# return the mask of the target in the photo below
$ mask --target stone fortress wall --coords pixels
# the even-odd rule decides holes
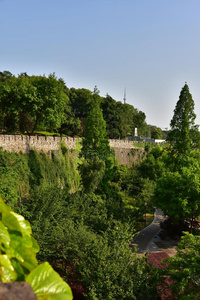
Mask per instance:
[[[0,134],[0,147],[7,151],[12,152],[12,151],[17,152],[28,153],[32,148],[39,152],[43,152],[50,156],[52,152],[58,153],[60,141],[64,141],[68,149],[77,149],[77,142],[81,142],[81,138],[66,137],[42,136],[36,136],[14,135],[8,135]],[[118,160],[119,164],[123,164],[130,167],[134,163],[140,160],[141,153],[144,150],[141,148],[134,147],[133,141],[127,140],[119,140],[109,139],[110,147],[114,149],[116,156]],[[133,153],[133,148],[138,148],[137,149],[137,154]]]
[[[71,138],[67,138],[63,137],[64,138],[50,136],[44,137],[46,136],[36,136],[14,135],[0,135],[0,147],[10,152],[14,151],[17,152],[27,153],[31,150],[29,149],[34,149],[39,152],[43,152],[47,154],[48,154],[52,151],[55,151],[59,149],[59,145],[61,141],[61,140],[65,141],[66,145],[69,149],[76,149],[76,142],[78,139]]]
[[[36,136],[14,135],[5,135],[1,134],[0,137],[0,147],[1,147],[5,150],[12,152],[12,151],[19,152],[27,153],[31,150],[29,149],[34,149],[39,152],[43,151],[44,153],[49,154],[53,151],[57,151],[59,149],[59,145],[61,141],[64,141],[68,149],[76,149],[77,145],[77,142],[81,142],[81,138],[66,137],[42,136]],[[111,140],[113,139],[109,140],[110,146],[110,147],[114,148],[129,149],[134,148],[133,143],[133,141],[125,140]]]
[[[68,149],[77,149],[77,143],[81,142],[81,138],[66,137],[42,136],[36,136],[14,135],[8,135],[0,134],[0,147],[7,151],[12,152],[12,151],[17,152],[28,153],[32,148],[39,152],[43,152],[50,156],[52,152],[58,153],[60,141],[64,141]],[[138,148],[133,146],[133,141],[127,140],[119,140],[109,139],[110,147],[114,149],[117,158],[120,165],[122,164],[126,165],[130,167],[133,163],[137,163],[139,161],[143,151],[143,148]],[[133,148],[137,149],[135,154]]]

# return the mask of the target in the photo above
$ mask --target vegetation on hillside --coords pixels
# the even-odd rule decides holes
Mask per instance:
[[[77,121],[83,114],[86,119],[84,123],[84,141],[81,149],[77,151],[76,155],[67,149],[65,144],[61,143],[58,157],[53,152],[51,157],[47,157],[44,153],[38,153],[32,150],[28,154],[16,153],[9,153],[0,149],[0,192],[6,204],[16,212],[21,214],[30,222],[34,237],[38,242],[41,251],[36,256],[40,264],[47,260],[70,285],[76,300],[83,299],[95,300],[99,299],[112,300],[119,299],[132,300],[161,299],[161,284],[167,284],[167,289],[171,289],[175,299],[195,299],[199,292],[199,274],[198,270],[199,252],[199,237],[187,233],[182,239],[177,256],[169,260],[163,269],[154,268],[145,257],[139,258],[129,245],[134,236],[145,222],[148,213],[152,214],[155,205],[163,210],[170,218],[170,229],[182,223],[187,224],[187,228],[194,234],[198,235],[199,231],[196,220],[200,213],[200,176],[200,151],[196,138],[199,134],[194,122],[193,103],[190,107],[191,121],[186,114],[181,114],[179,110],[175,110],[175,115],[181,115],[172,119],[181,120],[183,126],[176,126],[176,133],[168,145],[145,146],[146,155],[141,161],[130,168],[123,165],[118,165],[107,139],[108,128],[104,119],[103,101],[96,88],[93,93],[86,90],[73,91],[73,114]],[[188,107],[187,103],[191,98],[188,87],[184,86],[180,96],[182,112]],[[123,124],[123,129],[128,135],[133,125],[126,112],[126,108],[132,112],[138,114],[132,107],[121,104],[124,110],[124,115],[129,121]],[[12,75],[4,73],[2,81],[5,85]],[[107,107],[113,102],[113,112],[115,103],[108,96],[104,103]],[[109,124],[116,124],[109,113],[105,118]],[[81,94],[82,100],[80,107],[76,106],[76,101]],[[109,130],[114,135],[113,127],[120,132],[121,128],[114,125]],[[15,111],[16,119],[15,125],[18,124],[20,113]],[[25,82],[26,74],[21,74],[21,82]],[[4,122],[8,115],[2,109]],[[70,91],[64,89],[70,100]],[[32,121],[36,120],[34,114],[30,115]],[[58,81],[53,75],[53,80],[57,85]],[[174,127],[169,137],[173,137]],[[16,78],[12,79],[14,83],[18,82]],[[87,110],[84,105],[87,98]],[[185,136],[186,145],[182,142]],[[179,235],[183,235],[183,231],[179,231]]]

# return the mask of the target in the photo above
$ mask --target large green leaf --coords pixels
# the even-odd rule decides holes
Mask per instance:
[[[2,213],[6,212],[11,211],[11,208],[10,208],[6,205],[2,199],[1,194],[0,196],[0,213]]]
[[[15,281],[25,281],[26,275],[28,274],[25,274],[25,271],[21,265],[21,263],[15,258],[13,258],[10,260],[17,274],[17,280]]]
[[[17,278],[17,274],[13,266],[12,265],[10,260],[7,255],[0,255],[0,281],[2,282],[6,282],[15,281]]]
[[[7,228],[5,228],[5,227],[1,221],[0,222],[0,239],[1,239],[0,243],[2,244],[2,243],[7,247],[9,247],[10,241],[10,236],[9,236]]]
[[[31,236],[32,244],[32,252],[34,253],[38,253],[40,249],[40,248],[37,242],[33,236]]]
[[[11,230],[13,230],[21,232],[22,235],[30,235],[32,232],[31,227],[29,222],[24,219],[24,217],[12,211],[7,211],[2,214],[2,222]]]
[[[31,272],[38,264],[38,262],[36,258],[35,253],[34,254],[31,248],[29,248],[25,250],[24,261],[24,262],[20,264]]]
[[[45,262],[37,267],[27,276],[26,281],[27,282],[32,286],[34,292],[37,296],[39,299],[52,300],[72,300],[72,293],[70,288],[68,284],[62,280],[60,276],[53,269],[47,262]]]
[[[10,231],[10,246],[6,251],[7,255],[11,258],[16,257],[19,261],[24,262],[25,258],[26,250],[32,247],[32,240],[30,236],[27,236],[23,237],[20,232],[14,231]],[[35,258],[35,254],[33,251],[33,255]]]

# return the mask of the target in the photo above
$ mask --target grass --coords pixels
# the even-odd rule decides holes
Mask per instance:
[[[45,136],[60,136],[60,134],[59,133],[55,133],[43,131],[34,131],[34,134]]]
[[[31,135],[49,136],[56,136],[60,137],[60,134],[58,133],[53,132],[41,131],[33,131],[35,132]],[[0,134],[13,135],[22,135],[23,133],[22,134],[19,130],[18,132],[0,132]],[[62,134],[63,138],[64,137],[68,135]],[[26,136],[26,133],[25,134]]]

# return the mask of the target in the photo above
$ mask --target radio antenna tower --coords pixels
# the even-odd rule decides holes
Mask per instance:
[[[126,104],[126,87],[124,90],[124,96],[123,101],[124,99],[124,104]]]

